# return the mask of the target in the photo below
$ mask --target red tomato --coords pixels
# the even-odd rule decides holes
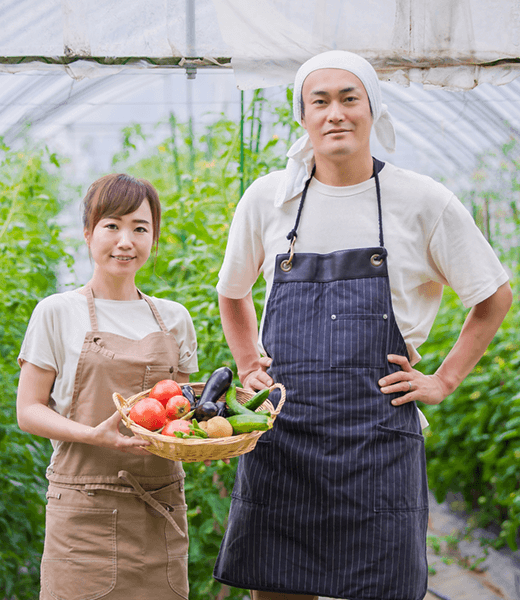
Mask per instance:
[[[190,403],[188,399],[181,395],[177,395],[169,399],[166,405],[166,414],[167,418],[173,420],[178,419],[182,416],[186,414],[190,411],[191,407]]]
[[[172,380],[162,380],[157,383],[152,389],[148,396],[159,400],[165,407],[168,400],[173,396],[182,395],[182,390],[180,386],[176,381]]]
[[[191,432],[188,421],[176,419],[177,420],[168,421],[161,433],[162,435],[175,436],[175,432],[178,431],[189,434],[192,434],[192,430]]]
[[[162,428],[166,422],[166,412],[164,406],[156,399],[149,397],[145,397],[137,402],[132,408],[129,413],[130,419],[139,425],[151,431],[152,431]]]

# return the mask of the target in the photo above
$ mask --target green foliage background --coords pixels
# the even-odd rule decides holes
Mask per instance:
[[[483,154],[475,171],[473,187],[462,197],[477,223],[512,274],[513,305],[492,343],[473,372],[452,395],[435,407],[422,406],[431,425],[426,431],[429,485],[439,501],[445,500],[448,491],[461,493],[465,510],[472,515],[472,523],[476,526],[489,526],[499,534],[493,541],[495,548],[507,545],[514,550],[518,548],[520,528],[520,331],[519,323],[520,301],[517,290],[520,272],[520,150],[518,141],[512,138],[496,151]],[[428,341],[419,349],[423,357],[418,367],[426,373],[433,373],[450,349],[459,333],[467,313],[452,291],[447,289],[444,294],[443,303]]]
[[[257,177],[285,165],[285,152],[298,134],[290,110],[291,91],[284,106],[268,106],[259,92],[245,111],[244,126],[222,117],[196,137],[190,123],[178,123],[173,114],[169,117],[170,135],[143,159],[135,158],[139,140],[145,136],[140,125],[127,126],[122,133],[122,149],[114,158],[113,169],[149,179],[158,188],[164,210],[159,253],[139,272],[138,285],[145,293],[182,302],[193,316],[199,343],[199,372],[191,379],[203,382],[218,365],[235,366],[221,331],[215,288],[232,215],[242,189]],[[2,146],[0,177],[0,284],[1,288],[0,377],[5,399],[0,408],[0,486],[0,600],[31,600],[37,597],[39,564],[43,541],[45,492],[45,468],[51,451],[49,442],[20,432],[16,425],[14,403],[18,373],[16,358],[29,316],[38,300],[55,291],[57,267],[72,264],[55,219],[62,207],[58,199],[61,184],[57,157],[45,149],[16,153]],[[426,432],[430,487],[441,501],[449,490],[460,492],[471,511],[478,507],[478,524],[494,523],[501,531],[497,544],[515,546],[520,525],[520,483],[517,465],[520,458],[520,424],[518,299],[491,347],[471,376],[441,406],[424,408],[431,425]],[[243,598],[244,590],[224,589],[212,579],[212,569],[226,523],[237,458],[228,465],[218,461],[207,467],[202,463],[185,464],[190,537],[190,599]],[[520,189],[517,145],[513,140],[496,155],[483,157],[465,201],[479,223],[517,278],[519,221],[515,200]],[[430,374],[438,367],[459,332],[466,313],[454,295],[448,290],[430,338],[421,348],[421,369]],[[260,316],[264,287],[260,280],[254,290],[255,305]]]
[[[54,292],[57,284],[56,273],[59,265],[72,265],[72,260],[65,251],[65,245],[55,220],[62,206],[58,199],[60,182],[57,172],[59,165],[57,157],[46,150],[34,150],[12,151],[0,141],[0,290],[0,315],[0,387],[3,392],[0,410],[0,597],[33,600],[37,597],[40,555],[43,547],[45,494],[46,484],[44,476],[51,449],[50,442],[21,432],[16,425],[15,402],[18,373],[17,357],[29,318],[38,300]]]

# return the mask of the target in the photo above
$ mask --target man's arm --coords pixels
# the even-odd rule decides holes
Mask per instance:
[[[239,378],[245,388],[257,390],[273,385],[273,379],[265,372],[271,361],[266,357],[260,357],[258,346],[258,325],[256,313],[251,292],[246,297],[239,299],[231,299],[219,294],[219,305],[223,330],[229,347],[237,365]]]
[[[400,365],[402,370],[384,377],[378,382],[384,394],[408,392],[391,403],[397,406],[412,401],[419,401],[429,404],[438,404],[447,396],[453,392],[473,369],[483,355],[500,326],[512,303],[512,293],[509,283],[504,283],[494,294],[471,309],[465,321],[458,339],[434,375],[425,375],[413,368],[404,356],[389,355],[388,361]]]

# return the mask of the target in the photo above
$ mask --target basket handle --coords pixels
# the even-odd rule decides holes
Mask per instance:
[[[129,418],[125,412],[123,408],[124,399],[118,392],[114,392],[112,396],[117,411],[121,414],[124,424],[129,428],[132,423]]]
[[[281,392],[281,396],[275,409],[273,413],[272,412],[272,416],[277,416],[280,412],[285,402],[286,398],[286,391],[285,387],[281,384],[279,383],[275,383],[274,385],[269,388],[270,392],[278,388]]]

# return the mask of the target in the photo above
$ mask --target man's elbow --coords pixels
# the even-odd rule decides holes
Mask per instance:
[[[509,281],[499,287],[495,293],[482,303],[485,305],[484,316],[494,319],[498,319],[502,322],[512,305],[513,299],[513,294]]]
[[[504,317],[511,307],[513,302],[513,295],[510,283],[509,281],[498,288],[497,293],[500,293],[500,301],[503,307],[504,313]]]

